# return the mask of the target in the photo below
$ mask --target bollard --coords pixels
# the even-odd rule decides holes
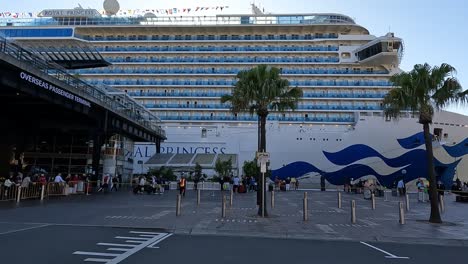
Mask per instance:
[[[384,201],[388,201],[388,193],[385,189],[384,192]]]
[[[88,197],[89,193],[89,184],[90,184],[88,180],[86,183],[86,194]]]
[[[409,194],[407,194],[405,195],[406,203],[406,211],[410,211],[410,205]]]
[[[226,196],[223,195],[222,204],[222,218],[225,218],[226,216]]]
[[[307,192],[304,193],[303,204],[303,220],[306,221],[308,220],[308,206],[307,201],[308,203],[307,196]]]
[[[275,194],[274,190],[272,191],[271,192],[271,208],[274,208],[275,206]]]
[[[422,191],[422,202],[425,202],[425,191]]]
[[[403,204],[402,202],[399,202],[399,223],[403,225],[404,223],[405,225],[405,216]]]
[[[341,192],[338,192],[338,208],[341,209],[342,207],[342,196]]]
[[[375,194],[373,192],[371,195],[372,209],[375,210],[376,206]]]
[[[351,203],[351,223],[354,224],[356,223],[356,215],[355,200],[352,200]]]
[[[234,206],[233,205],[233,190],[231,187],[230,196],[230,207]]]
[[[445,212],[444,196],[439,194],[439,200],[440,210],[442,213]]]
[[[176,216],[180,216],[181,212],[181,195],[179,194],[177,194],[176,212]]]
[[[43,201],[44,199],[45,189],[45,185],[42,185],[41,188],[41,195],[40,200]]]
[[[199,188],[197,191],[197,205],[200,205],[201,195],[201,191]]]
[[[17,198],[16,202],[19,203],[21,198],[21,186],[18,186],[17,197]]]

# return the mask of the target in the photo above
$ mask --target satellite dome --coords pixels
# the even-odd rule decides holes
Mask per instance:
[[[155,18],[156,16],[154,13],[150,12],[149,13],[145,13],[144,17],[147,18]]]
[[[117,0],[105,0],[103,4],[103,7],[106,13],[106,15],[111,16],[117,14],[120,9],[120,6]]]

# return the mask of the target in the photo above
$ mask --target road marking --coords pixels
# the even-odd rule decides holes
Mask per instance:
[[[123,247],[135,247],[135,245],[122,244],[110,243],[97,243],[97,245],[108,246]]]
[[[388,256],[384,256],[387,258],[396,259],[409,259],[409,257],[402,257],[394,255],[388,252],[376,247],[361,241],[360,242],[360,243],[374,249],[383,253]]]
[[[118,236],[114,238],[121,239],[126,239],[141,240],[147,240],[150,238],[140,237],[126,237]]]
[[[157,244],[164,240],[172,235],[167,233],[141,232],[139,231],[129,231],[133,234],[138,234],[138,236],[145,236],[141,238],[139,237],[128,237],[120,236],[114,237],[120,239],[136,239],[134,240],[126,240],[125,243],[136,243],[134,244],[124,244],[102,243],[97,243],[97,245],[106,246],[116,246],[113,248],[109,248],[106,250],[115,251],[121,251],[124,252],[119,254],[113,253],[93,252],[77,251],[72,254],[79,255],[99,256],[104,258],[88,258],[83,260],[86,262],[100,262],[108,264],[115,264],[119,263],[139,251],[146,247],[151,248],[160,248],[155,246]],[[128,247],[128,249],[124,248],[119,247]],[[107,257],[114,257],[112,258],[105,258]],[[138,239],[140,241],[135,241]]]
[[[26,228],[13,230],[11,230],[6,232],[0,233],[0,235],[4,235],[18,232],[30,230],[49,226],[51,225],[47,224],[43,224],[43,225]]]
[[[93,252],[92,252],[77,251],[72,254],[78,255],[82,255],[97,256],[106,256],[115,257],[120,255],[121,254],[109,253]]]
[[[170,213],[172,212],[168,210],[163,210],[165,211],[162,211],[158,213],[151,216],[152,219],[159,219],[164,216],[169,214]]]
[[[88,258],[83,261],[88,262],[107,262],[110,260],[106,259],[90,258]]]
[[[359,219],[357,220],[359,221],[370,226],[375,226],[380,225],[376,223],[369,220]]]
[[[328,225],[316,224],[317,227],[325,233],[332,234],[336,234],[336,232],[330,227]]]

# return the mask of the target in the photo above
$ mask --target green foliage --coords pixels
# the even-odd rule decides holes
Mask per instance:
[[[224,95],[221,99],[222,103],[231,102],[231,111],[235,113],[247,111],[252,114],[256,113],[260,116],[268,114],[269,109],[273,110],[284,111],[288,109],[296,109],[299,98],[302,97],[302,90],[296,87],[290,89],[288,80],[282,79],[278,68],[265,65],[260,65],[249,70],[239,72],[237,76],[238,81],[235,86],[231,95]]]
[[[411,111],[414,113],[419,113],[419,120],[421,124],[432,122],[434,111],[441,109],[452,103],[465,104],[468,102],[468,91],[463,91],[461,85],[454,76],[456,72],[455,68],[448,64],[444,64],[432,67],[427,64],[418,64],[414,66],[413,70],[397,74],[391,77],[390,81],[394,84],[395,88],[388,93],[385,97],[383,103],[385,115],[388,117],[398,118],[400,113],[404,111]]]
[[[194,169],[194,177],[196,180],[200,180],[202,177],[202,166],[197,162]]]
[[[260,169],[257,165],[257,160],[255,159],[251,161],[244,161],[243,168],[243,172],[245,176],[252,176],[256,177],[259,173]]]
[[[161,177],[169,181],[173,181],[177,180],[177,178],[171,168],[167,168],[163,166],[162,167],[158,169],[156,168],[150,169],[148,173],[149,175],[153,175],[157,177]]]
[[[229,160],[225,161],[221,161],[221,159],[217,159],[216,163],[215,164],[215,170],[217,173],[219,177],[230,177],[230,175],[232,171],[232,162],[231,157]]]

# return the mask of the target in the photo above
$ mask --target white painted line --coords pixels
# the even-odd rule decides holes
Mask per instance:
[[[139,234],[150,235],[154,235],[156,236],[162,234],[160,233],[148,232],[134,231],[130,231],[130,233],[135,234]]]
[[[27,228],[12,230],[6,232],[0,233],[0,235],[4,235],[18,232],[30,230],[44,227],[51,226],[48,224],[43,224],[45,225],[36,226]]]
[[[123,247],[135,247],[136,245],[121,244],[109,243],[97,243],[97,245],[108,246]]]
[[[161,242],[171,236],[173,235],[171,234],[166,234],[166,235],[162,237],[158,240],[156,241],[152,244],[147,247],[150,248],[158,248],[160,247],[155,247],[155,245]]]
[[[160,233],[152,239],[144,242],[139,245],[136,245],[135,247],[128,251],[122,254],[108,262],[106,263],[111,264],[115,264],[119,263],[137,252],[146,247],[155,245],[157,241],[157,243],[158,243],[164,239],[164,238],[170,234],[165,233]]]
[[[141,240],[147,240],[150,238],[138,237],[126,237],[118,236],[114,238],[121,239],[126,239]]]
[[[88,262],[108,262],[109,260],[110,259],[106,259],[92,258],[88,258],[83,261]]]
[[[127,243],[136,243],[140,244],[146,241],[142,241],[128,240],[124,241]]]
[[[359,219],[357,220],[359,221],[370,226],[375,226],[380,225],[376,223],[369,220]]]
[[[82,255],[97,256],[104,256],[115,257],[120,255],[121,254],[109,253],[93,252],[92,252],[77,251],[72,254],[78,255]]]
[[[384,256],[387,258],[398,259],[409,259],[409,257],[400,257],[392,254],[388,252],[371,245],[364,242],[360,241],[360,243],[374,249],[383,253],[387,255],[388,256]]]
[[[145,235],[143,234],[138,236],[143,237],[153,238],[155,235]]]
[[[106,250],[113,251],[124,251],[124,252],[129,250],[130,249],[118,248],[109,248]]]

